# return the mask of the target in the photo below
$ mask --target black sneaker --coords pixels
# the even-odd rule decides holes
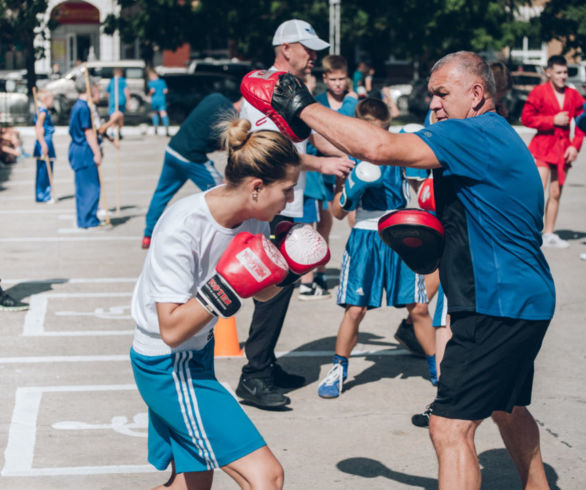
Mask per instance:
[[[26,303],[20,301],[13,298],[0,288],[0,311],[24,311],[29,309],[29,305]]]
[[[273,375],[274,383],[277,387],[284,388],[299,388],[305,385],[306,381],[305,377],[299,375],[288,373],[278,364],[273,364]]]
[[[415,335],[415,333],[412,325],[407,323],[405,319],[403,319],[398,328],[394,336],[394,337],[401,346],[415,355],[424,357],[425,354]]]
[[[260,408],[277,408],[282,407],[290,403],[290,399],[286,396],[276,390],[274,383],[272,378],[258,378],[252,377],[246,378],[241,376],[238,386],[236,390],[236,394],[245,401]]]
[[[430,404],[423,413],[413,415],[411,419],[413,425],[420,427],[428,427],[431,414],[432,414],[432,407]]]

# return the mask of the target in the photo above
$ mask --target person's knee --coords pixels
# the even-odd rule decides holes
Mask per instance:
[[[360,323],[364,317],[366,313],[367,309],[366,307],[352,306],[351,306],[346,310],[346,314],[350,320],[354,323]]]
[[[480,422],[474,421],[451,419],[432,415],[429,426],[430,436],[434,446],[437,449],[456,446],[464,443],[473,442],[474,434],[476,429]]]
[[[414,320],[424,318],[429,316],[429,309],[427,303],[413,303],[408,306],[408,311],[413,321]]]
[[[264,471],[259,476],[259,482],[251,482],[251,488],[253,488],[282,489],[284,482],[284,469],[276,458],[271,464],[265,466]]]

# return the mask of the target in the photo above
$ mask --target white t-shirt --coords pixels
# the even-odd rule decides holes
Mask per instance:
[[[251,132],[262,130],[270,130],[279,132],[278,128],[270,118],[254,107],[243,98],[239,117],[250,121],[252,126]],[[296,185],[294,188],[294,200],[290,202],[280,214],[284,216],[295,218],[299,218],[303,216],[303,197],[305,185],[305,171],[301,171]],[[306,154],[307,140],[294,144],[299,154]],[[278,71],[273,65],[268,71]]]
[[[181,199],[165,211],[157,223],[141,274],[134,289],[130,313],[137,324],[134,335],[133,348],[137,353],[149,356],[164,355],[175,351],[200,350],[211,340],[217,318],[213,319],[196,334],[177,347],[171,348],[161,338],[156,307],[156,303],[184,303],[194,297],[199,287],[215,273],[215,267],[226,247],[238,233],[247,231],[254,234],[261,233],[268,237],[270,232],[268,223],[253,219],[247,220],[234,229],[225,228],[218,224],[211,214],[205,199],[206,191]]]

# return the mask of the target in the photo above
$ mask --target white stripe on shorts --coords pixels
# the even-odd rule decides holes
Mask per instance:
[[[204,429],[203,426],[196,397],[193,389],[192,380],[188,367],[189,361],[194,354],[188,350],[183,352],[175,353],[173,377],[175,382],[178,399],[185,425],[190,436],[193,444],[197,449],[200,457],[206,461],[206,468],[211,469],[218,467],[218,464]]]
[[[429,301],[426,291],[425,284],[425,275],[415,273],[415,285],[414,298],[416,303],[423,303],[427,304]]]

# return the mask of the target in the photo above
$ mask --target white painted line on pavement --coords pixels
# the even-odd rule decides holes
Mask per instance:
[[[49,283],[76,284],[92,284],[115,283],[135,283],[138,278],[75,278],[43,279],[2,279],[3,284],[33,283],[42,283],[40,284]]]
[[[22,237],[0,238],[0,243],[12,243],[16,242],[21,243],[50,242],[75,242],[91,240],[94,241],[133,241],[140,240],[141,236],[138,235],[134,236],[120,236],[114,235],[108,236],[104,235],[111,233],[111,228],[110,231],[106,230],[94,231],[90,232],[86,235],[77,237],[73,236],[49,237]]]
[[[37,428],[37,420],[40,409],[41,398],[44,393],[69,392],[124,391],[136,391],[136,387],[133,383],[123,385],[90,385],[68,386],[22,387],[17,389],[15,397],[15,404],[9,430],[8,441],[5,453],[5,464],[1,472],[2,476],[18,476],[23,477],[61,475],[78,475],[156,472],[155,468],[150,465],[127,465],[33,468]]]
[[[46,332],[44,328],[45,318],[49,299],[76,298],[110,298],[131,297],[133,293],[127,292],[116,293],[114,292],[109,292],[105,293],[41,293],[30,296],[30,307],[25,317],[23,331],[23,336],[68,336],[109,335],[124,335],[131,334],[133,330],[113,330],[105,331],[101,330],[91,331],[56,331]],[[113,319],[118,316],[106,315],[102,310],[102,317]]]
[[[54,363],[102,362],[128,362],[130,356],[126,354],[124,355],[89,355],[67,356],[9,357],[0,358],[0,365],[7,364],[31,364]],[[357,350],[352,352],[351,357],[384,356],[390,356],[411,355],[409,352],[400,348],[394,349],[368,350]],[[282,358],[301,358],[324,357],[331,357],[334,351],[290,351],[288,352],[277,352],[275,357]],[[216,359],[244,359],[244,356],[217,356]]]

